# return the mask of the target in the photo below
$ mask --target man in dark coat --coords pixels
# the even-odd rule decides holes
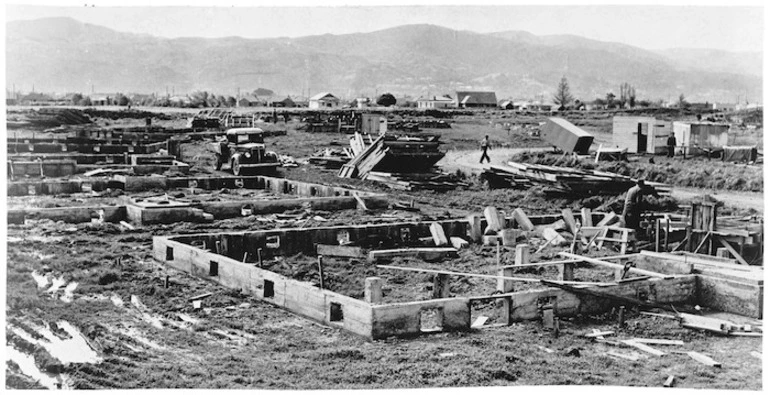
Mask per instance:
[[[657,191],[652,187],[647,186],[644,180],[639,179],[636,185],[629,189],[626,195],[622,217],[623,219],[624,227],[636,230],[639,229],[642,199],[645,194],[650,194],[656,197],[659,197]]]
[[[674,155],[674,152],[676,144],[676,140],[675,136],[673,132],[671,132],[667,140],[668,157],[673,159]]]

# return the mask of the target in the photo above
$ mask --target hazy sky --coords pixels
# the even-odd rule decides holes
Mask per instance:
[[[6,5],[6,21],[68,16],[84,22],[106,26],[119,31],[149,34],[168,38],[196,36],[198,37],[240,36],[252,38],[368,32],[405,24],[430,23],[455,29],[469,30],[482,33],[519,29],[536,34],[573,34],[603,41],[616,41],[648,49],[691,47],[691,48],[714,48],[734,51],[763,51],[763,18],[765,10],[755,2],[738,2],[747,6],[681,6],[642,5],[642,6],[615,5],[547,5],[547,6],[499,5],[509,3],[497,1],[498,5],[472,6],[455,1],[455,5],[426,5],[426,1],[414,1],[423,4],[410,6],[311,7],[308,4],[331,4],[328,2],[304,3],[305,7],[246,7],[243,3],[230,1],[221,4],[235,4],[236,6],[211,6],[212,2],[144,1],[147,4],[192,4],[196,6],[131,6],[117,7],[110,1],[95,1],[96,6],[83,6],[69,1],[70,7],[36,5],[28,0],[10,0],[18,5]],[[364,4],[360,2],[346,1],[347,4]]]

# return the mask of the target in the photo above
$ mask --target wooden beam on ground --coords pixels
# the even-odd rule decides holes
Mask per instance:
[[[660,339],[633,338],[632,340],[637,343],[645,344],[668,345],[684,345],[684,342],[680,340]]]
[[[622,340],[624,341],[620,341],[625,344],[636,348],[656,356],[661,356],[666,355],[666,353],[662,351],[656,349],[634,341],[632,340]]]
[[[693,351],[689,351],[691,352],[687,352],[687,355],[691,357],[693,359],[703,364],[714,367],[721,367],[721,363],[718,362],[707,356],[700,353]]]
[[[584,337],[591,338],[595,338],[613,335],[616,333],[614,331],[599,331],[590,333],[584,335]]]
[[[734,324],[728,321],[719,319],[684,313],[680,313],[679,316],[681,319],[682,326],[686,328],[705,330],[721,334],[727,335],[730,331]]]
[[[616,269],[623,269],[624,265],[608,262],[598,259],[580,256],[580,255],[563,252],[558,254],[566,258],[576,259],[580,259],[593,264],[609,267]],[[628,272],[642,275],[646,275],[651,277],[664,278],[669,278],[673,276],[650,271],[639,269],[634,268],[630,268]]]
[[[663,386],[668,388],[673,387],[675,376],[671,375],[669,375]]]
[[[394,270],[411,271],[415,272],[444,274],[469,277],[474,277],[494,279],[499,279],[526,282],[543,282],[543,280],[532,278],[512,277],[474,273],[458,272],[442,270],[429,269],[383,265],[377,265],[378,268]],[[549,284],[564,284],[587,285],[600,285],[604,286],[615,285],[612,283],[584,282],[569,281],[571,282],[549,282]]]
[[[632,361],[638,361],[639,357],[633,355],[623,354],[613,351],[609,351],[605,353],[607,354],[607,355]]]

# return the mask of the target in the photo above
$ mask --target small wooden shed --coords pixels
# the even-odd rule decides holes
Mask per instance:
[[[672,130],[672,122],[659,120],[652,117],[638,117],[616,116],[613,119],[612,141],[615,146],[622,149],[628,149],[628,153],[639,153],[662,154],[666,153],[667,149],[666,143],[668,137]]]
[[[692,151],[690,147],[697,147],[705,149],[717,149],[728,145],[728,139],[729,125],[707,122],[690,123],[684,122],[673,122],[673,129],[677,142],[677,146],[686,146],[688,155]]]
[[[587,132],[566,120],[561,118],[551,117],[541,129],[541,138],[549,143],[565,152],[574,152],[578,154],[587,154],[590,147],[593,142],[594,137]]]

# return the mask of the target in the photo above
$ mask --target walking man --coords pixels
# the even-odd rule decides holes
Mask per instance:
[[[673,159],[674,155],[674,152],[676,144],[676,140],[675,136],[673,132],[671,132],[667,140],[668,157]]]
[[[489,148],[489,139],[488,135],[485,135],[484,139],[481,140],[481,145],[482,155],[479,163],[483,163],[483,162],[486,157],[487,163],[491,162],[490,158],[487,153],[487,151]]]
[[[645,194],[650,194],[656,197],[660,197],[657,192],[653,187],[648,187],[643,179],[639,179],[636,185],[628,190],[626,196],[622,215],[623,219],[623,226],[631,229],[638,230],[640,222],[641,206],[642,199]]]

